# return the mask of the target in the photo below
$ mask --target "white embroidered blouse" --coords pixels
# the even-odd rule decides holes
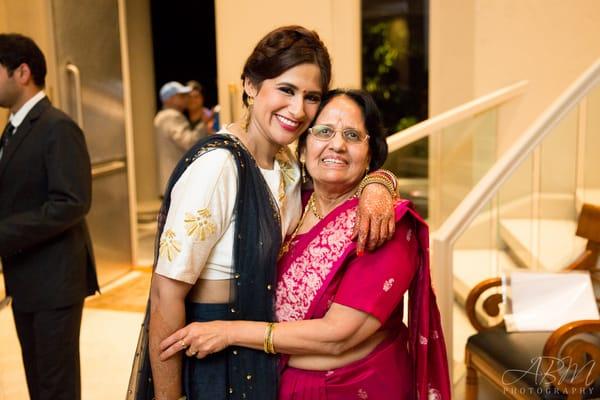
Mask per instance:
[[[163,276],[191,284],[195,284],[198,279],[216,280],[233,278],[233,250],[236,213],[234,208],[237,191],[237,170],[233,156],[227,149],[216,149],[206,153],[194,161],[182,175],[173,188],[171,195],[171,202],[163,232],[160,239],[159,257],[155,272]],[[298,222],[301,212],[300,185],[300,170],[290,150],[286,148],[278,153],[273,170],[260,169],[274,198],[282,211],[282,237],[292,232]],[[285,192],[285,197],[281,196],[282,188]],[[282,178],[286,184],[281,186]],[[230,133],[225,130],[218,133]]]

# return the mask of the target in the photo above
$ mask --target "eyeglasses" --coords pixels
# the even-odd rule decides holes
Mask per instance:
[[[308,129],[309,133],[316,139],[322,141],[328,141],[332,139],[336,134],[339,130],[335,130],[329,126],[325,125],[316,125]],[[362,133],[355,129],[349,128],[341,130],[343,140],[348,143],[352,144],[356,144],[361,143],[369,139],[369,135]]]

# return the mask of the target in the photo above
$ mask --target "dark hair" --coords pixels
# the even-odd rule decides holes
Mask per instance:
[[[186,83],[186,86],[190,87],[192,90],[196,90],[197,91],[202,95],[204,95],[203,88],[201,84],[197,81],[195,80],[191,80]]]
[[[45,85],[45,78],[47,70],[46,63],[43,53],[33,40],[25,36],[14,33],[8,34],[0,34],[0,63],[7,69],[9,77],[13,75],[14,70],[23,64],[27,64],[31,72],[34,83],[42,89]]]
[[[369,135],[369,147],[371,157],[368,170],[373,171],[379,169],[384,163],[387,157],[388,151],[388,147],[382,124],[381,114],[375,102],[370,94],[364,90],[352,89],[335,89],[326,93],[321,102],[316,115],[315,120],[330,101],[339,96],[345,96],[352,100],[361,110],[364,121],[364,124]],[[306,131],[300,136],[297,151],[299,157],[306,144],[306,139],[309,131]]]
[[[294,25],[281,27],[272,31],[262,38],[246,61],[241,77],[242,81],[248,80],[258,88],[265,79],[271,79],[300,64],[308,63],[317,65],[320,69],[321,89],[324,94],[328,89],[331,78],[331,62],[327,49],[315,31],[311,31],[303,27]],[[244,91],[243,102],[248,107],[248,96]]]

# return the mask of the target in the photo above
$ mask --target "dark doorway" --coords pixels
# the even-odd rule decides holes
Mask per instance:
[[[393,133],[428,118],[428,0],[362,0],[362,86],[373,95],[382,111],[385,126],[389,133]]]
[[[386,131],[390,135],[428,118],[428,40],[429,0],[362,0],[362,86],[372,94],[381,111]],[[401,178],[400,189],[402,197],[412,200],[422,216],[427,217],[428,138],[416,142],[390,153],[384,167],[390,169]]]
[[[151,0],[151,15],[156,87],[160,88],[166,82],[175,80],[184,84],[190,80],[195,80],[201,83],[204,89],[205,105],[210,108],[218,102],[217,83],[215,13],[214,1]],[[157,95],[157,108],[160,109],[160,102]]]

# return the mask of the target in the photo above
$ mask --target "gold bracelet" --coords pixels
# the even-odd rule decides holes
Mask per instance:
[[[268,322],[265,331],[263,346],[263,349],[265,353],[270,354],[270,346],[269,341],[271,337],[272,339],[272,332],[274,324],[275,323],[270,322],[269,324]]]
[[[382,168],[372,172],[372,174],[375,174],[389,178],[392,184],[395,191],[399,190],[398,189],[398,179],[394,173],[388,170]]]
[[[397,194],[393,187],[393,186],[389,179],[378,175],[369,175],[363,179],[360,184],[357,191],[357,195],[360,197],[365,187],[370,184],[374,183],[378,183],[384,186],[389,192],[393,198],[397,198]]]
[[[275,329],[275,324],[273,323],[271,323],[272,327],[269,333],[268,338],[268,349],[270,354],[276,354],[276,352],[274,348],[273,338],[273,334]]]

